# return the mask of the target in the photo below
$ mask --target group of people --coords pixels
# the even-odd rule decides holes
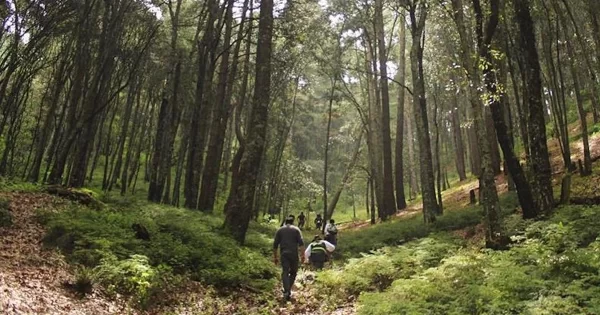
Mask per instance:
[[[315,235],[310,243],[304,248],[304,243],[300,227],[303,227],[305,223],[305,217],[302,212],[298,217],[298,226],[294,225],[295,218],[292,214],[286,218],[283,225],[276,232],[273,245],[273,259],[275,264],[281,263],[282,271],[283,293],[284,299],[288,302],[291,298],[291,289],[294,283],[296,277],[300,262],[303,264],[307,262],[311,264],[315,269],[319,270],[323,268],[325,263],[330,260],[331,253],[334,251],[337,244],[337,236],[338,230],[333,219],[330,220],[325,227],[325,238],[323,239],[320,234]],[[323,219],[319,213],[315,219],[315,224],[319,230],[322,226]]]

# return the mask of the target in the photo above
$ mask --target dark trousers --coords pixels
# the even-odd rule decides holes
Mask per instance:
[[[298,253],[281,252],[281,256],[282,276],[283,288],[285,294],[291,294],[291,289],[295,281],[297,273],[299,266],[299,260]]]
[[[313,261],[311,262],[313,267],[317,270],[322,270],[324,267],[325,261]]]
[[[334,245],[337,245],[337,238],[336,234],[329,234],[325,236],[325,240],[329,242]]]

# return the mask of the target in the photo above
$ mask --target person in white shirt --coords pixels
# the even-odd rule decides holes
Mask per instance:
[[[334,220],[330,219],[325,228],[325,240],[333,244],[333,245],[337,245],[337,236],[338,230]]]
[[[306,248],[304,253],[305,259],[311,263],[313,267],[319,270],[323,268],[325,262],[329,260],[330,254],[332,252],[335,250],[335,245],[325,240],[322,240],[320,235],[316,235],[313,240]]]

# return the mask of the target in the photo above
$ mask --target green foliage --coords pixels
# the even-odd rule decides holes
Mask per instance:
[[[76,292],[82,295],[88,294],[92,292],[93,287],[95,283],[95,274],[94,269],[83,266],[79,266],[75,272],[76,279],[73,288]]]
[[[48,229],[44,242],[47,246],[58,247],[66,255],[69,262],[82,265],[102,271],[102,284],[111,284],[127,293],[143,296],[150,287],[131,283],[145,277],[154,277],[166,268],[176,274],[189,274],[191,279],[220,288],[235,287],[240,285],[262,288],[272,286],[276,268],[260,252],[266,253],[268,246],[266,238],[261,233],[250,231],[250,247],[240,247],[231,239],[221,234],[218,227],[222,224],[218,219],[196,212],[154,205],[147,205],[134,210],[106,211],[96,211],[83,207],[75,206],[66,211],[55,214],[46,214],[42,216]],[[131,280],[117,279],[111,275],[120,274],[116,270],[129,270]],[[148,233],[148,240],[135,234],[134,225],[142,226]],[[143,277],[138,273],[144,273]]]
[[[132,255],[129,259],[120,260],[115,256],[109,256],[103,259],[100,264],[94,268],[94,277],[97,282],[107,289],[110,294],[118,293],[130,295],[135,299],[135,302],[142,306],[148,306],[149,302],[165,291],[168,286],[173,284],[174,278],[171,273],[171,268],[165,265],[160,265],[153,267],[146,256],[140,255]]]
[[[0,191],[15,192],[38,192],[42,190],[42,186],[35,183],[28,182],[16,179],[9,179],[4,177],[0,177]]]
[[[325,292],[336,292],[340,298],[345,295],[356,295],[366,291],[382,291],[389,287],[396,278],[407,278],[419,272],[438,265],[444,257],[457,250],[461,245],[461,241],[447,234],[435,234],[430,237],[411,242],[399,247],[384,247],[374,253],[358,258],[349,259],[348,263],[341,268],[327,270],[321,273],[318,278],[319,287]]]
[[[8,227],[12,225],[13,223],[13,218],[12,214],[10,210],[10,200],[2,198],[0,198],[0,227]]]
[[[345,231],[339,235],[339,246],[335,253],[344,256],[344,258],[357,257],[362,253],[367,253],[382,247],[402,244],[412,240],[424,237],[435,231],[447,231],[461,229],[479,224],[483,220],[483,215],[479,206],[472,206],[461,209],[451,210],[446,211],[443,216],[437,217],[437,221],[431,225],[425,225],[421,214],[406,219],[390,221],[357,231]],[[504,217],[512,214],[518,203],[516,194],[508,193],[501,196],[501,205]]]
[[[509,217],[509,226],[514,244],[510,250],[496,251],[467,248],[447,252],[438,266],[432,264],[424,268],[406,267],[416,272],[405,274],[400,274],[389,288],[383,292],[371,292],[360,295],[359,302],[359,314],[584,314],[597,314],[600,310],[600,240],[598,236],[598,225],[594,221],[600,213],[600,207],[567,206],[559,208],[548,221],[528,222]],[[435,252],[434,247],[426,246],[429,252]],[[394,257],[391,251],[385,256]],[[419,249],[424,245],[415,243]]]

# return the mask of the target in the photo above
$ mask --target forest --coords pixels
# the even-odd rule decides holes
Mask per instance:
[[[600,0],[5,0],[0,7],[0,314],[600,314],[600,48]],[[281,266],[272,260],[275,233],[289,215],[306,214],[306,225],[301,227],[305,245],[326,229],[315,225],[317,215],[336,221],[340,237],[323,271],[300,265],[291,301],[281,301]]]

